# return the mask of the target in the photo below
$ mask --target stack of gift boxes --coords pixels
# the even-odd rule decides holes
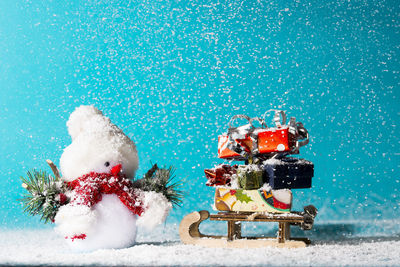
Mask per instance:
[[[292,204],[292,194],[291,189],[310,188],[314,170],[313,162],[289,156],[293,154],[299,154],[299,148],[307,144],[309,140],[307,131],[301,122],[297,122],[292,116],[287,124],[285,111],[277,110],[269,110],[260,118],[251,118],[245,115],[236,115],[231,119],[227,133],[219,136],[218,141],[218,157],[230,161],[226,164],[221,164],[211,169],[205,169],[205,175],[208,180],[206,185],[215,187],[215,209],[221,211],[267,212],[276,213],[290,212]],[[266,122],[266,116],[271,114],[273,118],[273,125],[269,128]],[[243,125],[234,127],[238,120],[247,121]],[[245,164],[235,165],[227,164],[235,160]]]

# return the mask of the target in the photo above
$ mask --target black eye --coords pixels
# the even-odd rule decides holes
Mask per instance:
[[[107,167],[111,165],[110,164],[107,160],[107,162],[104,163],[106,164],[103,164]]]

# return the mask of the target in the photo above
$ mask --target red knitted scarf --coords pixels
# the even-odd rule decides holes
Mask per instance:
[[[136,194],[131,181],[122,174],[121,173],[115,174],[90,172],[90,173],[82,176],[66,184],[73,190],[74,194],[70,202],[75,205],[85,205],[91,207],[102,200],[102,194],[116,194],[124,205],[133,213],[140,216],[144,211],[142,202]]]

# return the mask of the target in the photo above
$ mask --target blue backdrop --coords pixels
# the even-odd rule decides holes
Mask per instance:
[[[399,219],[400,187],[399,87],[400,53],[399,15],[400,9],[398,1],[266,1],[98,1],[38,1],[0,0],[0,219],[3,227],[42,227],[37,219],[24,215],[17,200],[23,192],[19,178],[32,168],[47,169],[45,159],[50,158],[57,164],[63,149],[71,142],[65,124],[70,113],[80,104],[92,104],[99,108],[127,133],[137,144],[141,163],[139,175],[150,167],[150,161],[177,167],[176,175],[186,179],[184,189],[187,193],[183,207],[173,212],[168,222],[177,222],[188,212],[201,209],[211,209],[213,190],[205,186],[203,170],[221,162],[217,157],[217,135],[226,130],[229,118],[236,114],[260,115],[270,108],[280,108],[304,123],[311,136],[311,144],[301,149],[301,156],[315,163],[315,176],[312,189],[294,191],[294,208],[299,209],[304,205],[312,203],[320,209],[319,221],[386,218]]]

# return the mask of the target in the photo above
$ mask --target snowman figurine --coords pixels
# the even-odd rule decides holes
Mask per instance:
[[[56,231],[62,235],[75,250],[86,251],[108,248],[121,248],[128,247],[134,244],[138,225],[142,225],[149,229],[163,222],[172,206],[165,196],[160,193],[143,191],[133,186],[132,180],[138,167],[138,155],[134,142],[96,108],[92,106],[80,106],[71,114],[67,124],[68,130],[73,142],[65,148],[60,160],[61,179],[68,184],[70,190],[67,195],[69,203],[60,207],[55,217]]]

